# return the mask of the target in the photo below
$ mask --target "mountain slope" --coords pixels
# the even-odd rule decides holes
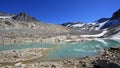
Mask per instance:
[[[98,23],[96,24],[104,22],[110,19],[111,18],[100,18],[100,19],[94,22]]]
[[[102,27],[100,28],[102,29],[109,28],[107,27],[113,26],[120,23],[120,9],[114,13],[113,14],[112,16],[106,24]]]
[[[120,38],[120,21],[118,24],[111,26],[108,28],[107,27],[108,32],[103,36],[105,37],[118,38]]]
[[[113,13],[113,16],[109,19],[112,20],[119,19],[120,17],[120,9],[118,10],[117,11]]]
[[[120,8],[118,11],[114,12],[111,18],[102,18],[93,22],[89,24],[83,23],[74,23],[70,22],[68,23],[64,23],[63,26],[64,26],[71,29],[70,34],[75,35],[83,35],[91,37],[90,36],[92,37],[93,35],[95,38],[95,35],[99,35],[104,32],[106,32],[100,37],[106,37],[111,36],[119,32],[119,28],[120,24],[119,26],[120,22]],[[117,27],[113,27],[117,25],[118,25]]]
[[[67,35],[69,33],[69,29],[65,27],[59,25],[49,24],[41,22],[40,22],[35,18],[25,13],[20,13],[18,14],[13,15],[15,16],[10,16],[10,19],[9,17],[8,19],[6,14],[1,14],[0,19],[0,44],[12,44],[17,43],[36,42],[40,42],[45,41],[43,40],[49,38],[63,35]],[[55,39],[49,41],[53,41],[54,40],[55,42]]]
[[[39,21],[35,18],[31,16],[24,12],[22,12],[20,13],[15,16],[13,16],[13,19],[23,21],[33,22],[36,21],[36,22]]]

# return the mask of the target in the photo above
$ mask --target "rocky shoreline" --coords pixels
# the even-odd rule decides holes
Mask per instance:
[[[100,52],[99,51],[99,55],[93,56],[88,56],[72,59],[66,60],[68,59],[59,60],[43,61],[38,61],[26,63],[22,62],[18,62],[12,65],[4,65],[0,64],[0,68],[120,68],[120,47],[110,47],[112,48],[107,48]]]
[[[96,39],[94,38],[84,38],[80,37],[77,35],[69,35],[71,36],[63,35],[59,35],[61,36],[57,36],[46,38],[24,38],[18,39],[20,38],[16,39],[4,39],[0,40],[0,45],[4,45],[15,44],[24,43],[22,44],[27,43],[55,43],[68,42],[79,42],[88,41],[92,41]]]
[[[26,48],[28,49],[15,50],[11,50],[3,51],[0,52],[0,63],[13,63],[25,61],[34,59],[39,58],[43,56],[43,52],[44,52],[49,49],[45,48],[28,48],[30,49]]]

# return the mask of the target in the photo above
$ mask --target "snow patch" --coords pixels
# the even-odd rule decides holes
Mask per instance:
[[[81,27],[85,24],[78,23],[80,24],[75,24],[70,27]]]
[[[99,26],[100,27],[96,27],[95,30],[100,30],[100,28],[104,26],[109,20],[106,21],[98,24]]]
[[[103,32],[99,33],[101,34],[89,35],[80,35],[80,37],[101,37],[107,33],[108,32],[107,29],[104,29]]]

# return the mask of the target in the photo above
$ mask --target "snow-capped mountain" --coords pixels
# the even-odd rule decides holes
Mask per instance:
[[[92,25],[93,29],[97,30],[101,30],[101,28],[110,20],[108,19],[102,20],[105,18],[102,18],[98,20],[94,22],[93,21],[94,25],[93,26]]]
[[[105,37],[109,37],[114,38],[112,37],[116,38],[120,38],[120,21],[119,23],[109,27],[108,29],[107,27],[107,31],[109,31],[103,36]]]
[[[106,33],[102,36],[107,37],[113,37],[111,38],[116,37],[118,38],[119,37],[120,39],[120,9],[114,13],[113,14],[111,18],[101,19],[97,21],[93,22],[97,24],[94,24],[98,26],[95,26],[95,30],[104,30],[102,31],[107,30],[107,33]],[[102,20],[102,21],[101,22],[101,20]]]
[[[115,25],[120,23],[120,9],[114,13],[113,14],[111,18],[103,18],[97,21],[94,22],[96,22],[96,26],[97,24],[98,26],[94,28],[98,30],[108,28]]]
[[[0,19],[4,19],[17,20],[21,21],[34,22],[39,22],[36,18],[31,16],[28,14],[24,12],[20,12],[19,14],[14,14],[2,12],[0,12]]]
[[[73,28],[80,28],[85,30],[85,29],[89,30],[87,29],[98,30],[99,30],[108,22],[110,18],[102,18],[100,19],[95,21],[91,23],[87,23],[75,22],[71,22],[60,24],[63,26]]]
[[[69,22],[67,23],[60,24],[63,26],[68,27],[79,27],[79,28],[85,25],[85,23],[79,22]]]
[[[67,22],[69,23],[64,23],[60,25],[67,27],[68,28],[77,28],[81,30],[87,30],[92,28],[93,24],[94,23],[90,24],[79,22]]]
[[[76,23],[77,22],[73,23],[75,22],[63,23],[62,25],[66,27],[80,28],[83,29],[84,28],[89,29],[100,30],[108,28],[111,26],[118,24],[120,21],[120,9],[114,13],[113,14],[111,18],[102,18],[91,23],[90,24],[78,22]]]
[[[74,22],[64,23],[62,25],[68,28],[69,28],[73,29],[71,30],[71,34],[75,34],[85,37],[106,37],[111,36],[117,33],[117,36],[119,36],[120,32],[120,9],[114,13],[113,14],[111,18],[102,18],[91,23],[83,23],[79,22],[75,23]]]

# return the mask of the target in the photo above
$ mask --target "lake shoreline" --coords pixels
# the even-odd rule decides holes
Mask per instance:
[[[54,43],[54,45],[53,44],[49,44],[49,45],[46,44],[40,44],[38,45],[36,44],[36,45],[32,44],[29,45],[28,43],[27,45],[22,45],[22,46],[19,45],[15,45],[12,50],[10,50],[9,49],[4,51],[0,51],[1,56],[0,57],[1,57],[0,60],[2,60],[6,58],[4,56],[6,56],[6,57],[8,61],[5,61],[3,63],[1,61],[0,66],[1,68],[8,67],[8,68],[15,68],[15,67],[18,67],[18,68],[24,68],[25,66],[26,68],[47,68],[48,66],[49,68],[74,68],[75,66],[76,68],[85,68],[86,67],[86,68],[93,68],[93,66],[95,65],[95,63],[98,63],[99,60],[100,62],[109,62],[109,63],[114,63],[118,65],[120,65],[120,61],[119,61],[120,59],[119,57],[120,57],[120,47],[119,47],[119,41],[117,42],[112,40],[112,39],[109,39],[107,40],[107,39],[104,39],[104,42],[103,39],[98,39],[98,38],[94,39],[95,41],[87,41],[87,42],[86,41],[83,41],[83,42],[78,42],[76,43],[76,42],[68,42],[65,44],[63,45],[60,43],[61,45],[57,45]],[[93,46],[93,48],[98,48],[99,49],[100,48],[100,46],[103,46],[102,50],[99,50],[97,51],[97,50],[95,50],[97,53],[96,55],[92,55],[92,56],[83,56],[81,57],[80,55],[78,58],[70,58],[72,55],[68,57],[68,59],[64,58],[63,59],[47,59],[47,58],[46,59],[44,57],[47,57],[45,55],[48,54],[50,52],[50,50],[52,50],[52,48],[57,48],[59,50],[59,47],[64,49],[64,46],[66,48],[66,47],[70,47],[71,50],[71,46],[73,49],[74,45],[78,47],[75,47],[75,49],[77,48],[78,49],[78,48],[80,49],[81,48],[81,46],[90,46],[88,49],[90,49],[91,52],[91,48],[90,47]],[[18,62],[14,61],[13,60],[11,61],[11,59],[14,59],[15,60],[15,58],[11,58],[11,57],[18,57],[16,59],[18,58],[19,59],[20,56],[23,56],[24,59],[20,61],[17,61]],[[23,47],[23,49],[21,48],[20,49],[16,49],[16,47],[15,46],[17,46],[17,48],[19,48],[19,47]],[[12,44],[11,46],[3,46],[3,47],[9,47],[12,48],[11,46],[13,46]],[[44,47],[46,47],[46,46],[50,46],[50,48],[48,47],[48,48],[44,48]],[[29,56],[29,57],[27,57],[25,60],[24,56]],[[42,46],[43,48],[39,47],[38,46],[44,45]],[[79,51],[77,49],[78,53],[82,53]],[[26,47],[28,47],[28,48],[24,48],[24,46]],[[29,57],[32,57],[32,59],[29,58]],[[53,45],[51,48],[51,45]],[[92,49],[92,51],[95,51]],[[22,53],[25,53],[22,55]],[[84,43],[86,44],[84,45]],[[32,46],[34,46],[33,48]],[[29,48],[30,46],[31,48]],[[67,48],[68,50],[69,48]],[[30,51],[32,51],[31,53]],[[1,52],[3,52],[2,54]],[[42,58],[44,58],[43,60]],[[99,47],[98,44],[99,44]],[[43,50],[40,50],[43,49]],[[52,57],[55,58],[53,57],[54,55]],[[98,41],[96,42],[96,41]],[[85,48],[87,48],[85,47]],[[46,49],[44,50],[44,49]],[[13,52],[11,53],[11,52]],[[14,54],[12,55],[12,54]],[[61,54],[60,55],[61,56]],[[95,43],[95,44],[94,44]],[[66,44],[67,44],[67,45]],[[115,45],[114,44],[115,44]],[[104,46],[103,45],[104,45]],[[111,45],[112,45],[112,46]],[[114,46],[113,45],[114,45]],[[19,46],[19,47],[18,47]],[[34,48],[35,47],[35,48]],[[79,48],[80,47],[80,48]],[[73,50],[74,50],[74,49]],[[63,50],[64,51],[64,50]],[[76,50],[75,50],[76,51]],[[88,50],[89,51],[89,50]],[[26,51],[26,52],[25,52]],[[62,53],[63,54],[63,53]],[[72,54],[72,53],[71,53]],[[21,55],[20,55],[21,54]],[[28,54],[28,55],[27,55]],[[3,57],[2,56],[3,56]],[[26,60],[27,59],[27,60]]]
[[[120,55],[120,47],[109,47],[111,48],[106,48],[102,51],[99,52],[99,55],[93,56],[88,56],[82,57],[71,59],[56,60],[42,61],[26,62],[28,63],[22,62],[18,62],[12,65],[5,65],[2,67],[9,67],[10,68],[17,67],[24,68],[22,67],[31,68],[40,68],[38,67],[42,68],[46,68],[47,67],[52,68],[56,67],[57,68],[74,68],[72,67],[81,68],[85,68],[85,67],[89,68],[93,68],[96,63],[98,63],[98,61],[102,61],[112,63],[116,63],[114,64],[120,65],[120,57],[119,59]]]
[[[68,42],[80,42],[89,41],[93,41],[97,38],[90,38],[80,37],[77,35],[65,36],[67,35],[59,35],[61,36],[57,36],[46,38],[28,38],[14,39],[4,39],[0,40],[0,45],[6,45],[17,44],[21,44],[34,43],[55,43]],[[98,38],[101,39],[103,38]]]

